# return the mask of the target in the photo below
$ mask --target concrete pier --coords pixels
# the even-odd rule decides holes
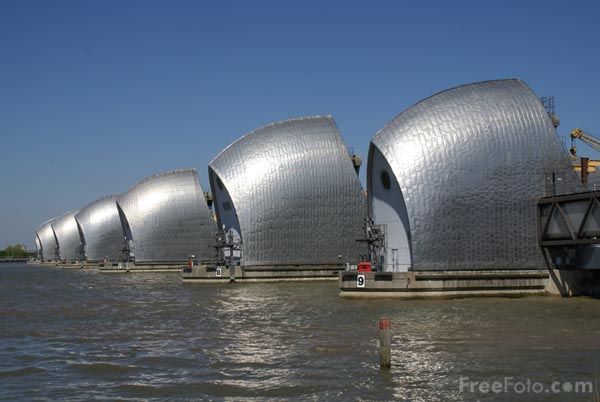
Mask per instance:
[[[110,261],[106,263],[100,262],[74,261],[70,262],[50,261],[36,261],[30,263],[37,265],[62,268],[67,269],[96,269],[102,273],[135,273],[158,272],[171,272],[180,273],[186,264],[182,262],[170,264],[165,263],[159,264],[136,264],[132,262],[127,263],[115,261]]]
[[[85,264],[83,261],[72,261],[68,262],[58,262],[57,265],[58,266],[62,268],[69,269],[80,269],[84,268]]]
[[[80,269],[86,267],[85,262],[79,261],[71,261],[67,262],[59,261],[41,261],[38,260],[34,261],[28,262],[28,264],[44,266],[64,268],[67,269]]]
[[[99,272],[104,273],[116,273],[120,274],[127,273],[140,273],[159,272],[163,273],[167,272],[176,273],[181,273],[185,265],[184,262],[177,263],[147,264],[136,264],[132,262],[124,263],[126,262],[112,262],[99,266]]]
[[[566,297],[583,296],[588,296],[598,298],[600,297],[600,270],[596,269],[583,269],[561,270],[554,269],[549,271],[549,278],[547,290],[550,295]]]
[[[340,297],[373,298],[390,297],[415,299],[424,298],[454,298],[492,296],[515,297],[533,295],[545,295],[549,276],[548,272],[543,270],[500,270],[496,271],[483,271],[389,272],[363,272],[349,271],[339,274]]]
[[[272,282],[295,281],[333,281],[338,280],[338,274],[343,270],[343,266],[305,266],[249,267],[235,266],[234,274],[235,276],[235,282]],[[230,277],[229,268],[225,266],[220,266],[199,265],[199,266],[187,267],[183,270],[182,281],[189,283],[230,283]]]
[[[572,269],[574,270],[506,270],[484,271],[394,272],[365,272],[347,271],[340,274],[339,278],[340,296],[355,298],[404,298],[409,299],[432,298],[494,297],[519,297],[535,295],[552,295],[565,297],[580,296],[600,297],[600,270]]]

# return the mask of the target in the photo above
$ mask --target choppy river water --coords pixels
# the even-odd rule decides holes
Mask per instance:
[[[0,265],[0,400],[206,400],[223,401],[302,400],[346,401],[377,400],[557,400],[597,400],[597,383],[600,379],[600,300],[585,298],[563,299],[551,297],[516,299],[491,298],[436,301],[411,301],[391,300],[361,301],[338,298],[337,283],[197,285],[183,284],[178,274],[102,274],[92,271],[18,265]],[[379,369],[378,317],[389,316],[392,323],[392,369]]]

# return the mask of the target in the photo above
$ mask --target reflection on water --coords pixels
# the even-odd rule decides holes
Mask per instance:
[[[219,400],[475,400],[486,399],[503,400],[594,400],[591,393],[534,394],[510,392],[495,394],[460,392],[460,377],[480,382],[491,382],[510,377],[515,381],[527,379],[549,385],[554,381],[592,381],[600,363],[600,303],[588,298],[471,299],[448,301],[351,301],[337,297],[337,283],[280,284],[184,285],[177,274],[102,275],[89,271],[21,266],[0,266],[0,398],[5,400],[56,399],[104,399],[145,400],[149,398]],[[378,318],[385,315],[392,319],[392,369],[378,369]]]

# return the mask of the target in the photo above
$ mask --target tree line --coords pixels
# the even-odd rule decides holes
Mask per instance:
[[[4,250],[0,250],[0,258],[22,258],[31,257],[35,256],[35,252],[29,251],[26,248],[26,247],[18,243],[14,245],[8,245]]]

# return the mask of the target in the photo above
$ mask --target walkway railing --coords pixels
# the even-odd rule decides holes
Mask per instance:
[[[593,174],[588,176],[585,186],[582,182],[581,179],[576,172],[565,172],[559,173],[547,174],[545,180],[545,197],[550,197],[587,192],[600,191],[600,174]]]

